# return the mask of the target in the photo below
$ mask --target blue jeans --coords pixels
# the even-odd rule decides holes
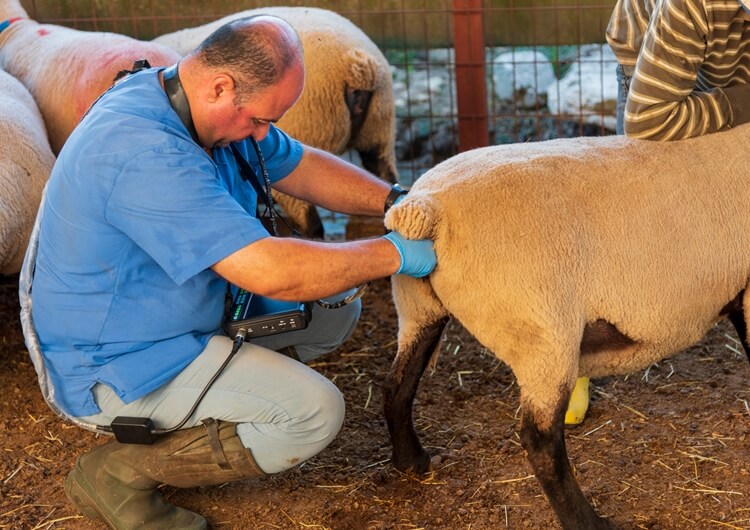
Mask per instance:
[[[618,87],[618,94],[616,108],[616,133],[620,135],[624,134],[624,114],[631,81],[633,75],[634,67],[630,66],[616,65],[616,76]]]

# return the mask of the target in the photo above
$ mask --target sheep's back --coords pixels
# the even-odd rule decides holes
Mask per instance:
[[[518,313],[518,307],[533,307],[536,313],[572,312],[583,322],[603,318],[634,338],[679,330],[686,344],[701,337],[708,322],[744,287],[750,272],[750,218],[745,211],[750,201],[750,187],[742,171],[750,161],[738,145],[747,145],[750,126],[680,142],[660,143],[615,137],[581,138],[492,147],[466,152],[437,166],[418,179],[407,197],[389,212],[385,224],[411,238],[433,237],[439,264],[431,279],[435,291],[451,313],[477,318],[490,307]],[[457,294],[480,285],[481,301]]]
[[[49,137],[54,152],[58,152],[89,106],[107,89],[112,85],[115,75],[121,70],[131,68],[135,60],[148,59],[152,66],[163,66],[173,64],[181,57],[169,48],[160,44],[139,40],[123,35],[106,32],[90,32],[49,24],[40,24],[31,20],[23,20],[14,23],[0,34],[0,65],[24,84],[33,96],[45,121]]]

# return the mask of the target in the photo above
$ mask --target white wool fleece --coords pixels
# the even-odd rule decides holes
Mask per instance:
[[[50,147],[42,117],[30,93],[20,82],[0,69],[0,138],[4,139],[0,144],[0,274],[7,275],[17,273],[21,265],[39,204],[43,187],[49,177],[55,159]]]

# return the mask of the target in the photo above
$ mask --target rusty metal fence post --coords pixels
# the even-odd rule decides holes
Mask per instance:
[[[489,145],[486,65],[483,14],[483,0],[452,0],[452,11],[454,38],[459,145],[459,151],[464,151]]]

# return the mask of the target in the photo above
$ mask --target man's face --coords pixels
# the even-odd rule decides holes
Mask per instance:
[[[236,94],[228,93],[219,102],[214,109],[208,129],[201,137],[204,143],[213,147],[225,147],[231,142],[242,140],[251,136],[259,142],[267,135],[271,123],[277,122],[294,104],[300,97],[304,83],[304,69],[299,65],[291,67],[278,83],[245,99],[242,103],[238,104]]]

